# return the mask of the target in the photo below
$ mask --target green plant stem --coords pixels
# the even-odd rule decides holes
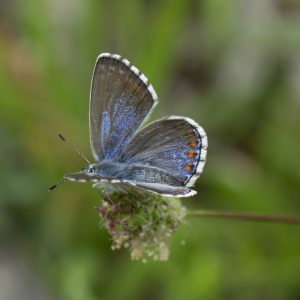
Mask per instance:
[[[284,215],[273,215],[259,214],[245,213],[233,212],[215,211],[199,210],[196,210],[192,211],[187,211],[187,216],[191,216],[205,218],[218,218],[234,220],[252,221],[259,222],[281,223],[292,224],[300,224],[300,216]]]

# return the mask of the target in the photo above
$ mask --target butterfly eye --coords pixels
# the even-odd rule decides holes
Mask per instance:
[[[95,171],[94,167],[92,167],[87,171],[90,173],[94,173]]]

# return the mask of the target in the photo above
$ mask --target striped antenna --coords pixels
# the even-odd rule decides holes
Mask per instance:
[[[77,148],[66,139],[65,138],[63,135],[59,133],[58,136],[61,140],[65,143],[78,154],[89,164],[91,164],[90,162],[82,152],[77,149]]]
[[[49,192],[54,189],[58,186],[63,183],[68,179],[64,178],[62,180],[57,183],[53,185],[48,188],[48,192]]]

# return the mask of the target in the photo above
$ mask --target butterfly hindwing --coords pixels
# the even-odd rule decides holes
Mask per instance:
[[[195,195],[197,192],[186,187],[180,186],[174,186],[166,184],[154,183],[136,183],[136,187],[137,186],[153,193],[154,193],[158,194],[162,196],[173,197],[189,197]]]
[[[127,60],[118,55],[114,54],[103,53],[98,58],[94,70],[91,87],[89,120],[90,124],[90,138],[91,146],[94,158],[98,161],[105,159],[113,159],[119,155],[145,119],[157,102],[157,96],[152,86],[143,74]]]
[[[174,116],[157,121],[143,128],[136,134],[122,154],[121,161],[128,164],[137,164],[147,166],[155,167],[169,174],[171,178],[175,178],[181,183],[180,186],[192,186],[202,171],[206,160],[207,138],[203,129],[195,122],[188,118]],[[171,181],[169,185],[174,185]]]
[[[168,184],[172,185],[177,186],[183,185],[183,182],[182,182],[177,178],[171,175],[167,172],[164,170],[160,168],[141,164],[137,164],[133,163],[135,164],[130,164],[127,168],[123,170],[118,174],[118,178],[122,179],[123,180],[129,180],[138,183],[153,183]]]

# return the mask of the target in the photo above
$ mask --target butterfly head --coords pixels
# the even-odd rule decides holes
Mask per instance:
[[[90,176],[95,176],[93,175],[97,174],[97,165],[95,164],[89,164],[87,167],[82,169],[81,172],[86,174]]]

